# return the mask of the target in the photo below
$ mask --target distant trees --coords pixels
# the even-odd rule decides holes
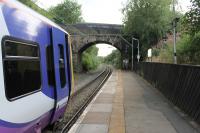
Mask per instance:
[[[74,0],[65,0],[63,3],[59,4],[54,7],[51,7],[49,10],[50,13],[54,15],[55,15],[56,19],[55,20],[57,23],[72,24],[83,21],[83,18],[81,16],[81,5],[80,5]]]
[[[95,46],[91,46],[82,53],[82,59],[81,57],[83,69],[86,71],[93,70],[97,68],[100,62],[99,61],[98,56],[97,58],[98,54],[98,48]]]
[[[121,68],[122,63],[121,60],[121,54],[119,50],[113,50],[112,53],[105,57],[104,58],[104,63],[111,65],[116,68]]]

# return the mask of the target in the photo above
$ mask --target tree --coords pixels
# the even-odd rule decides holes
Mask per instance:
[[[82,17],[81,16],[81,5],[79,5],[76,1],[72,0],[66,0],[62,3],[57,5],[58,6],[52,7],[49,9],[49,12],[55,16],[55,20],[57,23],[72,24],[83,21]]]
[[[200,31],[200,1],[198,0],[191,0],[192,4],[192,6],[190,10],[190,11],[187,12],[184,18],[184,19],[183,23],[186,28],[186,29],[189,33],[190,34],[194,34]]]
[[[183,20],[184,33],[182,36],[180,41],[178,41],[177,48],[178,59],[179,63],[196,64],[200,64],[200,59],[199,61],[200,55],[200,17],[200,1],[198,0],[191,0],[192,4],[192,6],[188,12],[184,15]]]
[[[121,63],[122,65],[121,60],[121,53],[117,50],[113,50],[111,54],[110,54],[104,58],[104,63],[114,66],[116,68],[121,68]]]
[[[99,63],[98,56],[97,58],[98,52],[98,48],[96,46],[92,46],[90,47],[82,53],[82,65],[84,70],[87,71],[96,69],[98,67]]]
[[[148,49],[149,48],[153,45],[154,45],[161,39],[165,32],[167,32],[170,26],[170,23],[172,19],[172,13],[170,9],[171,0],[130,0],[129,2],[123,10],[124,18],[123,20],[124,24],[124,32],[125,36],[129,36],[128,40],[131,40],[131,36],[133,36],[139,39],[140,40],[142,57],[146,57],[146,53]],[[136,52],[135,55],[137,54]]]

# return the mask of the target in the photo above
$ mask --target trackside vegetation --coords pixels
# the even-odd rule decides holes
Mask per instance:
[[[82,54],[81,61],[82,59],[82,64],[84,71],[87,71],[96,69],[100,63],[99,59],[98,58],[98,48],[96,46],[92,46],[90,47],[83,52]]]
[[[105,57],[104,56],[103,63],[110,65],[111,65],[116,68],[119,69],[122,67],[121,56],[121,54],[119,50],[113,50],[112,53]]]

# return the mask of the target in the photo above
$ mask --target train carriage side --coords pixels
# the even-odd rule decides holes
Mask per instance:
[[[33,132],[39,132],[49,124],[53,123],[63,116],[65,111],[71,87],[72,76],[71,67],[70,46],[68,42],[68,34],[58,26],[17,1],[11,0],[5,0],[7,1],[0,0],[0,38],[1,42],[0,53],[0,106],[0,132],[13,132],[17,133],[26,132],[30,133]]]

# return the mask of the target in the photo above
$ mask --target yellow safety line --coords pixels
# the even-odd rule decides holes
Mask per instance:
[[[117,82],[117,86],[115,94],[113,101],[113,105],[110,121],[109,129],[109,133],[125,133],[125,127],[124,110],[124,100],[122,80],[122,76],[121,71],[118,71],[118,73],[117,78],[118,78]]]

